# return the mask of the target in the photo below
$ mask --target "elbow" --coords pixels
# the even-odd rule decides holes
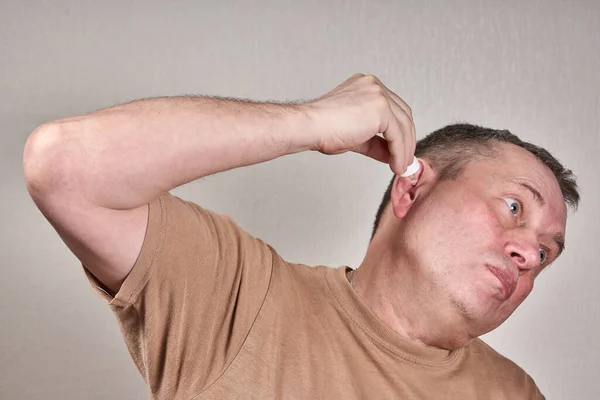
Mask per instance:
[[[47,193],[49,189],[56,187],[61,180],[61,165],[64,160],[61,154],[63,142],[60,124],[53,123],[49,123],[40,126],[33,131],[28,138],[25,144],[23,154],[23,169],[25,181],[27,189],[32,197],[42,194]]]

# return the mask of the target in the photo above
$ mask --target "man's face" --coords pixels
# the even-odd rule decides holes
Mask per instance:
[[[566,207],[558,183],[551,171],[531,154],[520,147],[504,143],[497,145],[499,157],[471,163],[457,180],[436,182],[420,201],[415,202],[406,222],[410,227],[407,231],[410,251],[417,260],[423,280],[427,282],[427,289],[454,311],[464,317],[473,333],[478,336],[490,331],[505,321],[530,293],[537,275],[558,256],[566,224]]]

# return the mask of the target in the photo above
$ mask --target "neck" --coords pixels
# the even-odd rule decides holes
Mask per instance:
[[[436,296],[435,287],[429,282],[410,264],[386,251],[382,247],[372,242],[365,258],[352,277],[352,285],[358,294],[379,319],[404,338],[421,345],[451,350],[467,346],[475,338],[468,331],[465,319],[445,301]]]

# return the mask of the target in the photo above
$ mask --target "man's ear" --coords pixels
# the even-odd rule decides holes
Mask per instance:
[[[423,159],[419,159],[421,166],[420,170],[417,173],[417,181],[416,186],[412,184],[408,177],[396,176],[392,188],[390,201],[394,215],[399,219],[404,218],[420,192],[423,186],[433,181],[435,177],[435,174],[428,162]]]

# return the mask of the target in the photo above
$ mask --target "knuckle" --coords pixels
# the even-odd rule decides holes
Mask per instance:
[[[347,81],[350,82],[354,85],[361,85],[363,80],[365,76],[363,73],[357,73],[353,74]]]
[[[379,80],[375,75],[367,74],[368,75],[364,75],[363,78],[362,78],[365,83],[369,85],[375,85],[379,86]]]
[[[386,91],[384,87],[377,85],[373,85],[375,86],[371,86],[371,89],[374,94],[375,95],[379,97],[383,98],[387,100],[388,98],[387,92]]]
[[[389,105],[387,97],[382,93],[375,93],[375,95],[372,101],[372,104],[379,110],[388,109]]]

